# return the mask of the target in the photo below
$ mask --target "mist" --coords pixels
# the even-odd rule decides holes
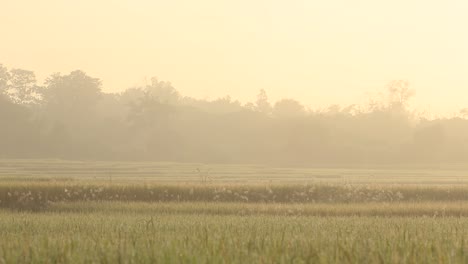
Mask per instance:
[[[468,27],[468,2],[464,0],[437,1],[411,0],[376,1],[370,0],[285,1],[281,0],[177,0],[165,1],[143,0],[2,0],[0,12],[0,263],[468,263]]]
[[[313,108],[324,108],[335,103],[342,106],[363,102],[366,94],[375,92],[392,80],[408,80],[418,94],[411,102],[413,108],[421,109],[437,116],[450,116],[466,106],[468,79],[468,41],[466,28],[468,5],[464,0],[454,0],[449,3],[399,0],[381,4],[370,0],[360,0],[352,3],[344,0],[316,1],[251,1],[243,0],[232,2],[205,0],[194,2],[184,0],[164,1],[131,0],[101,1],[84,0],[78,1],[61,1],[49,0],[39,1],[22,0],[2,2],[3,13],[0,17],[0,32],[7,40],[1,44],[0,62],[12,68],[33,69],[41,83],[53,72],[68,73],[79,68],[104,81],[103,92],[121,92],[130,87],[145,85],[155,75],[161,79],[171,81],[183,95],[199,99],[208,98],[214,99],[228,95],[244,103],[254,100],[258,90],[265,88],[271,101],[275,102],[285,97],[293,98]]]
[[[12,69],[0,66],[0,158],[45,158],[97,160],[167,161],[178,162],[274,164],[296,166],[347,165],[438,164],[461,163],[468,161],[468,122],[465,109],[456,117],[428,119],[409,108],[409,104],[416,94],[407,81],[397,80],[391,81],[379,89],[381,96],[371,99],[365,104],[353,104],[346,106],[332,105],[326,108],[315,108],[304,105],[293,98],[284,98],[273,103],[269,100],[267,91],[259,89],[254,102],[241,103],[227,96],[212,100],[196,99],[182,94],[169,82],[151,78],[146,85],[131,88],[119,93],[106,93],[102,91],[102,81],[79,70],[64,74],[51,74],[44,83],[38,83],[32,70]]]

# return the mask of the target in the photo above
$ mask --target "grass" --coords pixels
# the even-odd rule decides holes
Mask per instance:
[[[345,165],[338,167],[325,166],[312,168],[281,168],[265,165],[236,164],[232,165],[218,164],[142,162],[78,161],[50,160],[11,160],[0,159],[0,181],[27,181],[31,180],[56,181],[113,182],[132,183],[136,181],[150,183],[200,183],[204,178],[211,183],[297,183],[301,184],[305,183],[314,184],[324,183],[353,184],[412,184],[423,185],[468,184],[467,164],[432,164],[399,166],[396,170],[395,166],[367,166]]]
[[[156,215],[215,215],[238,216],[302,216],[325,217],[347,217],[351,216],[376,217],[427,217],[436,218],[459,217],[468,217],[468,202],[419,202],[389,203],[379,203],[375,202],[371,203],[312,203],[292,204],[270,203],[233,203],[211,202],[206,203],[202,202],[162,202],[158,203],[136,202],[67,202],[55,203],[42,212],[61,213],[100,213],[104,214],[123,213],[131,214],[152,213]]]
[[[412,168],[393,170],[385,168],[369,169],[316,168],[310,169],[276,168],[247,165],[203,165],[199,164],[79,162],[40,160],[0,160],[0,263],[434,263],[468,263],[468,188],[464,168],[426,170]]]
[[[186,204],[161,208],[159,204],[121,204],[112,202],[91,204],[92,211],[85,204],[65,205],[69,210],[60,206],[51,211],[38,213],[0,211],[0,262],[9,263],[222,263],[432,263],[464,263],[468,262],[467,239],[468,222],[465,218],[453,217],[414,217],[324,216],[286,215],[282,213],[266,214],[261,212],[244,215],[236,214],[239,204]],[[217,208],[233,213],[216,213]]]
[[[187,183],[183,184],[168,183],[164,184],[111,183],[61,182],[32,181],[26,182],[6,181],[8,182],[0,182],[0,208],[10,208],[40,210],[52,203],[60,202],[95,201],[157,202],[232,202],[255,203],[345,203],[399,202],[468,201],[468,186],[447,185],[443,186],[425,185],[381,185],[319,184],[202,184]]]

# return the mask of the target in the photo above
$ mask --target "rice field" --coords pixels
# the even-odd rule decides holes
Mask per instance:
[[[7,263],[466,263],[468,259],[466,244],[468,237],[468,221],[463,217],[436,215],[382,215],[378,216],[379,208],[375,203],[366,215],[352,215],[361,211],[363,205],[336,205],[326,210],[338,212],[347,207],[349,215],[330,215],[310,214],[315,210],[328,207],[302,207],[279,205],[262,205],[206,203],[162,204],[106,202],[102,203],[60,204],[40,213],[0,211],[0,261]],[[417,209],[419,205],[408,205],[402,209],[395,206],[394,210],[403,212],[413,207]],[[420,210],[425,211],[432,206],[425,203]]]
[[[368,169],[358,168],[276,168],[266,166],[157,163],[77,162],[53,160],[0,160],[0,263],[468,263],[468,177],[463,166],[441,167],[429,169],[412,168],[390,169],[384,167]]]
[[[50,181],[121,182],[127,183],[144,182],[149,183],[153,182],[162,183],[198,183],[203,182],[220,183],[325,183],[372,184],[415,184],[419,185],[428,184],[448,185],[453,184],[468,184],[468,164],[447,164],[399,165],[397,170],[392,164],[386,166],[342,165],[336,167],[328,166],[321,166],[313,168],[279,168],[274,166],[241,164],[233,165],[220,164],[135,162],[111,162],[47,160],[0,160],[0,181],[26,181],[35,180]]]

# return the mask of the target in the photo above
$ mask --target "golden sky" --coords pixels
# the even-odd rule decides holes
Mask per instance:
[[[153,76],[172,82],[183,94],[201,98],[214,98],[228,94],[243,101],[253,101],[259,89],[265,89],[273,100],[284,97],[295,98],[315,109],[336,103],[345,104],[365,101],[366,93],[382,90],[389,81],[396,79],[407,79],[416,91],[414,106],[424,110],[447,114],[468,106],[468,1],[464,0],[308,0],[196,0],[13,0],[0,0],[0,62],[6,66],[34,70],[41,79],[53,72],[65,73],[78,68],[104,80],[104,91],[119,91],[143,82]]]

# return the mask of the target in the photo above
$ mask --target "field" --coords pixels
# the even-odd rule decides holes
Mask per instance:
[[[433,263],[468,263],[468,176],[463,166],[444,166],[427,169],[416,166],[397,170],[384,167],[370,168],[276,168],[267,166],[113,162],[76,162],[53,160],[0,160],[0,263]]]

